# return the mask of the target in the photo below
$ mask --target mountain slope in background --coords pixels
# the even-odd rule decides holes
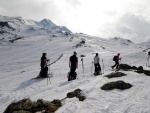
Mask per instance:
[[[136,67],[142,66],[149,71],[150,68],[146,66],[147,60],[147,53],[143,52],[143,48],[146,46],[136,44],[128,40],[119,38],[104,39],[102,38],[90,36],[83,34],[76,34],[72,33],[65,27],[61,27],[57,26],[49,20],[45,19],[39,22],[22,19],[21,17],[11,18],[13,17],[2,17],[5,21],[9,22],[1,24],[2,27],[1,32],[6,31],[6,32],[1,34],[0,37],[5,37],[5,40],[10,40],[9,37],[15,36],[12,34],[17,34],[17,36],[27,36],[11,43],[6,41],[0,43],[0,60],[0,81],[0,112],[2,113],[10,103],[15,102],[24,98],[29,98],[34,101],[38,99],[42,99],[50,101],[54,99],[60,99],[65,98],[67,93],[74,90],[78,88],[82,89],[82,93],[87,97],[82,103],[76,98],[67,99],[63,101],[63,106],[55,113],[150,113],[150,107],[149,109],[150,101],[150,90],[148,86],[150,85],[150,77],[143,74],[139,74],[132,71],[119,71],[127,74],[127,76],[116,78],[109,79],[104,76],[111,73],[114,72],[110,70],[112,65],[114,65],[113,56],[120,52],[122,58],[121,63],[125,63]],[[51,63],[55,61],[63,54],[63,56],[56,62],[49,67],[49,71],[54,73],[51,79],[51,84],[47,86],[47,79],[41,79],[33,80],[31,79],[39,75],[40,69],[40,58],[43,52],[47,52],[47,58],[49,58]],[[133,87],[127,90],[117,90],[105,91],[100,89],[101,86],[109,82],[116,81],[118,80],[122,80],[129,83],[133,85]],[[67,74],[69,71],[69,59],[75,50],[77,53],[79,64],[77,71],[77,79],[73,81],[67,81]],[[99,76],[93,76],[94,68],[92,62],[96,53],[99,53],[100,59],[100,63],[102,70],[103,74]],[[84,73],[83,72],[82,64],[81,59],[83,55]],[[57,30],[60,28],[65,31],[60,32]],[[67,36],[65,32],[71,33]],[[102,60],[105,62],[103,66]],[[41,30],[40,28],[44,29],[46,30]]]
[[[143,51],[146,52],[150,51],[150,40],[147,40],[149,41],[139,44],[139,45],[143,47]]]
[[[60,34],[65,34],[63,35],[69,34],[72,32],[67,28],[63,26],[58,26],[56,25],[51,21],[47,19],[44,19],[38,22],[39,21],[36,21],[24,19],[21,17],[12,17],[0,16],[0,35],[1,39],[0,40],[3,40],[3,42],[9,41],[17,38],[23,38],[31,36],[45,35]]]

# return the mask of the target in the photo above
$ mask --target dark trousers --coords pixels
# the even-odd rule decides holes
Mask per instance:
[[[76,67],[74,66],[73,65],[70,69],[69,78],[68,76],[68,81],[76,79],[76,75],[77,75],[75,71],[76,71]]]
[[[76,68],[71,68],[70,70],[70,74],[74,74],[76,70]]]
[[[94,63],[95,69],[96,74],[98,71],[101,71],[101,68],[99,63],[95,64]]]
[[[116,65],[116,69],[118,69],[119,65],[119,61],[117,61],[119,60],[115,61],[115,65],[112,66],[113,69]]]
[[[47,77],[48,75],[48,67],[46,66],[45,68],[43,64],[41,64],[41,70],[39,76],[43,78]]]

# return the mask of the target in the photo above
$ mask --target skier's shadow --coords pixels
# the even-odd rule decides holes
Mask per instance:
[[[15,89],[13,90],[15,91],[27,88],[28,87],[34,83],[39,82],[43,80],[46,80],[44,79],[32,79],[28,80],[24,82],[23,82]]]
[[[58,87],[60,87],[70,84],[70,83],[71,82],[68,81],[60,83]]]

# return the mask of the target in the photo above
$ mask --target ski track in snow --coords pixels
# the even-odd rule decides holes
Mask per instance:
[[[38,99],[42,99],[50,101],[54,99],[61,99],[65,98],[67,93],[74,90],[78,88],[82,89],[84,94],[87,98],[81,103],[77,98],[73,98],[64,100],[63,105],[56,113],[150,113],[150,107],[149,109],[150,101],[150,89],[148,88],[150,79],[149,77],[142,74],[138,74],[131,71],[127,72],[122,72],[127,74],[127,76],[118,78],[109,79],[103,76],[112,72],[108,70],[114,63],[112,60],[113,56],[120,52],[122,58],[121,63],[126,63],[132,65],[138,66],[142,66],[146,69],[150,69],[145,66],[146,62],[147,54],[143,53],[141,49],[135,44],[127,45],[110,40],[104,39],[99,39],[96,37],[89,36],[76,34],[78,38],[74,37],[72,41],[73,42],[69,42],[71,36],[65,37],[55,37],[50,41],[51,37],[43,36],[29,37],[23,40],[19,40],[14,43],[8,43],[0,44],[0,51],[2,51],[0,57],[1,61],[0,62],[0,70],[1,74],[0,79],[0,112],[2,113],[10,103],[15,102],[21,99],[25,98],[29,98],[35,101]],[[56,60],[63,52],[63,57],[55,63],[50,66],[50,71],[54,73],[53,77],[50,78],[51,84],[47,85],[47,79],[31,79],[38,75],[40,71],[40,58],[43,52],[47,52],[47,58],[49,58],[51,63]],[[122,91],[118,90],[104,91],[99,88],[107,82],[115,81],[117,80],[123,80],[126,82],[130,83],[134,86],[127,90]],[[76,70],[77,74],[77,79],[73,81],[67,81],[67,74],[69,70],[69,58],[73,53],[73,51],[77,51],[77,53],[79,64],[79,68]],[[98,52],[101,60],[100,64],[103,68],[102,61],[103,58],[105,69],[105,73],[100,76],[91,76],[91,72],[92,62],[96,52]],[[79,48],[73,47],[80,42],[83,37],[87,42]],[[83,57],[84,67],[84,74],[83,74],[81,58],[80,55],[86,55]],[[92,71],[94,73],[94,65]],[[104,47],[105,49],[101,48]]]

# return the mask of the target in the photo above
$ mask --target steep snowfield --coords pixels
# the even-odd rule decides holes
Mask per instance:
[[[109,68],[115,63],[112,60],[113,56],[120,52],[122,58],[121,63],[126,63],[132,65],[138,66],[142,66],[146,69],[150,69],[146,65],[147,54],[143,52],[142,47],[123,39],[104,39],[81,34],[74,34],[66,36],[60,34],[56,37],[46,36],[33,36],[27,37],[23,39],[18,40],[13,43],[4,43],[0,44],[0,82],[0,113],[2,113],[10,103],[15,102],[21,99],[25,98],[29,98],[35,101],[38,99],[44,99],[50,101],[54,99],[60,99],[65,98],[67,93],[74,90],[78,88],[82,89],[84,94],[87,98],[82,102],[77,99],[78,98],[67,99],[63,102],[63,106],[55,113],[150,113],[150,91],[149,87],[150,83],[150,77],[143,74],[138,74],[132,71],[126,72],[127,76],[118,78],[109,79],[103,76],[110,73]],[[50,72],[55,73],[51,79],[51,84],[47,85],[47,79],[38,79],[30,80],[39,74],[40,68],[40,58],[43,52],[47,52],[47,58],[49,58],[51,63],[56,60],[62,54],[64,54],[62,58],[52,65],[50,67]],[[101,86],[106,83],[111,81],[115,81],[117,80],[122,80],[129,83],[133,85],[133,87],[127,90],[122,91],[118,90],[105,91],[100,89]],[[77,53],[79,63],[79,67],[76,72],[77,72],[77,79],[73,81],[67,81],[67,74],[69,71],[69,58],[73,53],[75,50]],[[104,74],[99,76],[91,76],[91,72],[92,62],[95,55],[94,53],[99,53],[101,61],[101,67],[103,67],[102,62],[102,58],[104,62]],[[81,55],[86,55],[83,59],[84,63],[84,75],[82,68]],[[77,44],[83,40],[85,40],[85,44],[76,48]],[[93,67],[92,72],[93,74],[94,69]]]

